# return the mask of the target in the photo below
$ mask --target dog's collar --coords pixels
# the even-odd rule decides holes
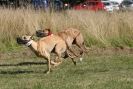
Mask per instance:
[[[53,34],[49,35],[52,36],[53,36]]]
[[[53,36],[53,34],[49,34],[51,35],[46,35],[49,36]]]
[[[51,32],[48,32],[48,36],[53,35]]]
[[[29,47],[32,43],[34,41],[30,40],[29,42],[25,44],[25,45]]]

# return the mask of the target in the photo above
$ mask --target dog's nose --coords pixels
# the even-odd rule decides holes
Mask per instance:
[[[17,36],[16,41],[19,41],[20,39],[20,37],[18,37]]]
[[[21,38],[19,37],[17,37],[16,40],[19,45],[21,42]]]
[[[42,32],[37,31],[36,30],[36,35],[38,35]]]
[[[36,30],[36,35],[39,36],[41,34],[37,31]]]

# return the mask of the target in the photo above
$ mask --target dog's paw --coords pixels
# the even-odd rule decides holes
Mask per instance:
[[[84,61],[83,60],[82,56],[80,59],[80,62]]]
[[[51,71],[47,71],[46,74],[49,74],[50,72]]]
[[[58,62],[58,63],[53,66],[55,67],[59,66],[59,65],[63,62]]]

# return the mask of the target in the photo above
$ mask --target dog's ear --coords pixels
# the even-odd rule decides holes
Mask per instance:
[[[51,29],[49,28],[44,29],[47,30],[49,32],[51,32]]]

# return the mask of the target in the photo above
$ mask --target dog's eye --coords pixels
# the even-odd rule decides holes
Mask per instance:
[[[26,37],[23,38],[26,39]]]

